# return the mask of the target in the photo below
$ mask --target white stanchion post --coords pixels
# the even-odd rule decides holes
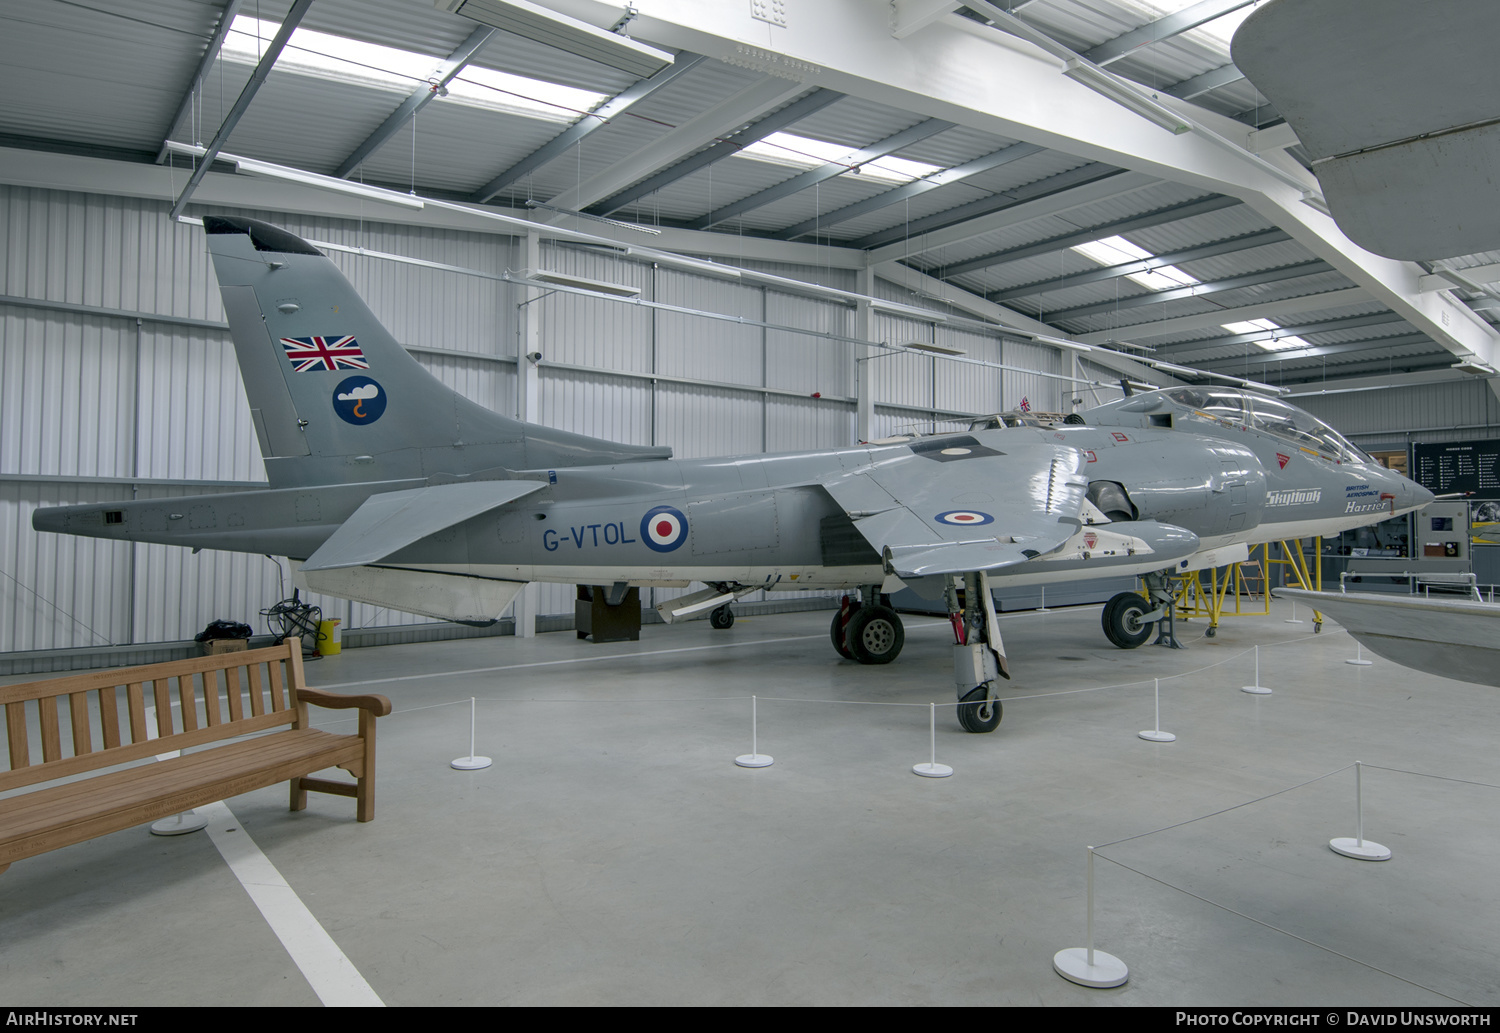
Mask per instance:
[[[1361,645],[1356,639],[1356,647],[1357,649],[1356,658],[1346,659],[1345,663],[1349,665],[1362,666],[1367,666],[1372,665],[1372,661],[1363,658]]]
[[[1045,605],[1045,586],[1041,586],[1041,603],[1037,612],[1042,613],[1049,612]]]
[[[148,828],[151,834],[159,836],[173,836],[187,834],[207,827],[208,819],[200,815],[194,810],[190,810],[157,821]],[[147,740],[158,738],[155,716],[156,711],[154,706],[146,709],[147,717]],[[171,759],[181,755],[180,751],[175,750],[157,756],[157,760]]]
[[[952,775],[953,769],[949,766],[936,763],[935,755],[935,704],[929,703],[930,741],[931,745],[930,762],[914,765],[913,772],[923,777],[946,777]]]
[[[1247,693],[1256,694],[1272,694],[1272,689],[1260,685],[1259,680],[1258,644],[1254,647],[1255,653],[1255,681],[1253,685],[1242,686],[1242,691]]]
[[[1294,624],[1300,624],[1305,623],[1301,620],[1296,618],[1296,601],[1292,600],[1292,618],[1285,621],[1285,623]]]
[[[470,748],[468,756],[453,760],[450,766],[455,769],[462,770],[479,770],[491,766],[492,758],[474,755],[476,716],[476,699],[471,696]]]
[[[1341,855],[1363,860],[1376,861],[1388,860],[1391,856],[1391,851],[1383,845],[1365,840],[1363,834],[1362,801],[1362,762],[1355,761],[1356,781],[1356,838],[1336,838],[1330,841],[1330,848]]]
[[[1077,984],[1093,988],[1108,988],[1121,985],[1128,980],[1128,967],[1118,958],[1105,952],[1095,950],[1093,921],[1094,901],[1094,848],[1089,845],[1087,872],[1087,946],[1083,948],[1069,948],[1058,952],[1053,959],[1054,970],[1064,978]]]
[[[758,738],[757,696],[752,696],[752,750],[750,754],[738,756],[734,761],[737,766],[749,768],[759,768],[769,766],[773,763],[773,758],[768,755],[762,755],[758,753]]]
[[[1155,702],[1155,725],[1153,730],[1144,730],[1138,733],[1141,739],[1156,742],[1171,742],[1176,740],[1175,734],[1160,730],[1159,678],[1154,679],[1155,686],[1154,690]]]

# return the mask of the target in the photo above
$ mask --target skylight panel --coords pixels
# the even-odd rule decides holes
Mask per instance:
[[[1234,334],[1244,334],[1262,331],[1279,331],[1282,327],[1267,319],[1257,319],[1220,325]],[[1271,338],[1255,342],[1259,348],[1270,351],[1281,351],[1294,348],[1311,347],[1309,343],[1297,336],[1274,336]]]
[[[430,56],[299,28],[294,31],[277,64],[277,68],[353,84],[408,93],[421,84],[437,81],[440,61]],[[444,100],[554,122],[572,122],[607,99],[603,95],[470,65],[448,84]],[[247,64],[257,62],[280,26],[276,23],[237,15],[223,46],[224,59]]]
[[[1154,258],[1150,253],[1120,236],[1114,236],[1076,246],[1072,249],[1105,267],[1121,265]],[[1148,271],[1128,274],[1129,279],[1153,291],[1193,285],[1201,281],[1173,266],[1165,265]]]
[[[1183,34],[1184,38],[1207,44],[1227,56],[1233,35],[1240,25],[1259,5],[1260,0],[1223,15]],[[1151,13],[1151,20],[1179,12],[1196,4],[1199,0],[1145,0],[1143,7]]]
[[[847,163],[853,152],[846,146],[778,132],[744,148],[739,152],[741,156],[806,169],[817,168],[830,163]],[[885,155],[851,169],[851,174],[858,174],[886,182],[903,183],[922,178],[940,170],[938,166]]]

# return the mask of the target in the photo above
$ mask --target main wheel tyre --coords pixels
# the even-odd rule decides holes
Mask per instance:
[[[734,614],[728,605],[723,605],[713,610],[710,615],[710,623],[712,628],[718,630],[724,630],[733,626],[735,619]]]
[[[1104,632],[1110,641],[1119,648],[1130,649],[1139,647],[1149,638],[1154,624],[1140,619],[1152,609],[1148,600],[1133,592],[1124,592],[1115,596],[1105,605],[1101,619]]]
[[[1003,709],[1001,701],[989,699],[989,689],[982,684],[963,696],[957,709],[959,721],[964,730],[973,733],[985,733],[993,731],[1001,722]]]
[[[843,620],[844,615],[842,609],[834,613],[830,631],[831,641],[835,649],[842,658],[848,660],[853,660],[854,656],[847,645],[847,627]],[[850,620],[852,624],[853,617],[851,614]],[[856,607],[853,613],[858,613]]]
[[[861,664],[884,664],[893,661],[899,654],[904,644],[904,626],[895,611],[885,606],[867,604],[861,606],[849,623],[847,631],[847,645],[854,659]]]

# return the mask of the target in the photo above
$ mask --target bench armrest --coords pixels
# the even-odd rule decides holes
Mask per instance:
[[[388,698],[379,694],[354,695],[328,692],[311,688],[298,688],[297,693],[299,701],[329,709],[349,709],[356,708],[370,711],[375,716],[380,717],[390,715],[393,706]]]

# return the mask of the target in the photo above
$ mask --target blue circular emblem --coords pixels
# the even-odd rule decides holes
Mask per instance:
[[[954,526],[975,526],[992,523],[994,519],[991,515],[980,511],[959,510],[944,512],[936,515],[934,519],[938,522]]]
[[[675,550],[685,541],[688,531],[688,523],[686,517],[678,510],[669,506],[659,506],[647,512],[641,520],[640,529],[642,540],[647,547],[658,552],[669,552]]]
[[[333,390],[332,403],[337,415],[346,422],[356,425],[370,424],[378,420],[385,410],[387,403],[387,396],[382,386],[368,376],[353,376],[344,380]]]

